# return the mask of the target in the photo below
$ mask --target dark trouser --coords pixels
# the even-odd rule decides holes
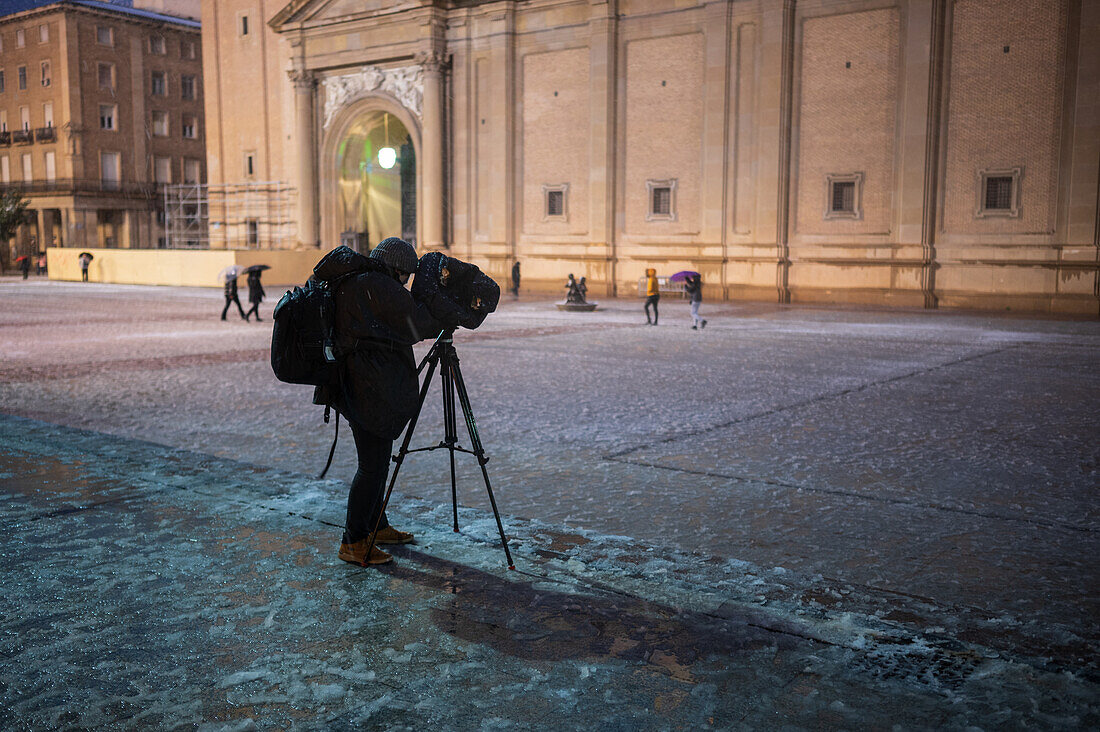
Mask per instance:
[[[82,279],[83,283],[88,281],[88,271],[86,268],[82,268]]]
[[[221,315],[221,319],[225,320],[229,308],[232,303],[235,303],[243,320],[246,316],[238,297],[234,296],[232,297],[226,297],[225,306]]]
[[[257,318],[258,323],[260,320],[258,309],[260,303],[255,301],[252,305],[249,311],[247,311],[245,318],[247,321],[254,312]]]
[[[369,537],[374,530],[384,498],[393,441],[375,436],[352,422],[352,430],[357,452],[358,468],[351,484],[348,500],[343,543],[353,543]],[[378,529],[388,527],[388,521],[383,513]]]
[[[659,295],[649,295],[645,302],[645,309],[647,320],[647,322],[650,322],[650,315],[649,311],[651,304],[653,308],[652,323],[657,325],[658,315],[658,307]]]

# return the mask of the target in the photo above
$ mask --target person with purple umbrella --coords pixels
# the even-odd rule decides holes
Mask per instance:
[[[701,275],[697,273],[688,277],[685,282],[685,292],[689,295],[692,321],[692,329],[700,329],[705,327],[707,321],[700,317],[699,310],[702,300],[702,290]]]

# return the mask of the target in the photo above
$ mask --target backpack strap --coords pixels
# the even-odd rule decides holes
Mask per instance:
[[[334,438],[328,457],[326,464],[321,472],[317,477],[318,480],[323,479],[331,465],[338,440],[340,417],[338,410],[336,414]],[[327,404],[325,408],[324,419],[325,423],[328,423],[330,417],[331,407]]]

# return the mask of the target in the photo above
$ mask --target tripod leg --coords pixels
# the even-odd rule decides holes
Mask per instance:
[[[386,493],[372,532],[366,553],[363,557],[369,558],[375,544],[375,540],[381,519],[385,512],[402,463],[408,452],[408,447],[419,418],[435,370],[438,364],[438,353],[433,357],[429,352],[430,366],[420,392],[417,412],[413,415],[407,428],[398,454],[394,460],[394,466]]]
[[[514,560],[512,559],[496,502],[487,471],[486,466],[488,459],[485,454],[477,429],[469,399],[456,357],[452,367],[452,376],[463,411],[466,424],[474,451],[480,465],[488,495],[491,503],[501,540],[508,562],[509,569],[515,570]]]
[[[440,370],[442,381],[445,427],[445,441],[449,450],[453,516],[453,531],[457,533],[459,529],[458,523],[455,448],[457,441],[457,431],[455,401],[454,380],[452,371],[447,359],[444,356]]]

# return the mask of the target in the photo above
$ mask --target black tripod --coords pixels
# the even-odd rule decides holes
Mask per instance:
[[[418,408],[407,429],[398,454],[392,458],[395,465],[365,556],[370,557],[376,535],[405,456],[411,452],[426,452],[442,449],[449,449],[453,515],[453,531],[458,532],[457,492],[455,464],[455,452],[462,452],[476,456],[479,463],[510,569],[515,569],[487,471],[485,466],[489,459],[484,452],[459,365],[459,359],[453,343],[454,329],[441,332],[418,368],[419,373],[427,363],[429,368],[420,391]],[[443,401],[445,437],[443,441],[433,446],[409,449],[409,444],[415,429],[437,366],[440,371]],[[473,450],[458,446],[456,405],[455,401],[456,393],[462,409]]]

